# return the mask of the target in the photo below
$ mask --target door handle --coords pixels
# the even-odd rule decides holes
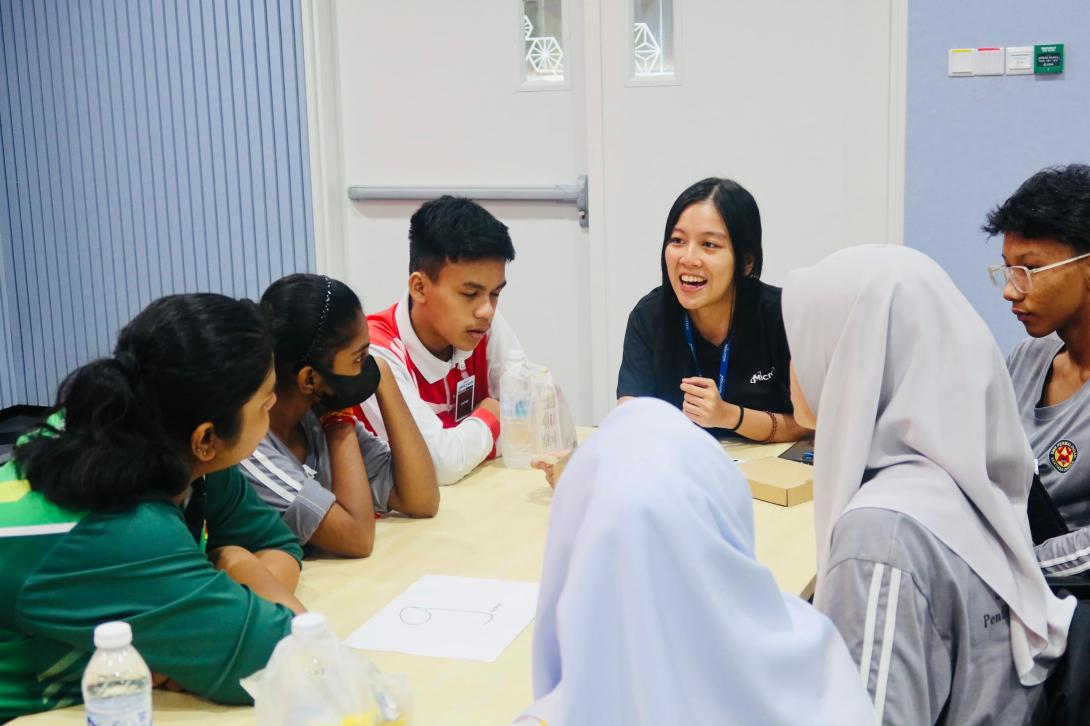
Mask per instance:
[[[380,186],[352,185],[348,189],[348,196],[351,201],[407,200],[413,201],[434,199],[444,195],[462,196],[479,201],[518,201],[568,203],[575,205],[579,214],[581,228],[589,228],[589,205],[587,175],[580,175],[574,185],[490,187],[446,187]]]

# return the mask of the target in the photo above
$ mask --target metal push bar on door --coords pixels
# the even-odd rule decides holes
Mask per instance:
[[[348,190],[349,199],[353,201],[398,200],[429,200],[445,195],[463,196],[481,201],[521,201],[567,203],[575,204],[579,213],[581,227],[588,228],[589,222],[587,175],[580,175],[575,185],[564,185],[533,187],[412,187],[350,186]]]

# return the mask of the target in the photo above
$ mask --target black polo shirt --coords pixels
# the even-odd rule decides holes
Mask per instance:
[[[745,279],[740,284],[733,328],[730,334],[731,349],[729,366],[723,399],[745,408],[790,414],[793,410],[790,400],[789,375],[790,356],[782,317],[780,289],[754,279]],[[681,379],[698,375],[692,355],[680,328],[669,336],[670,344],[664,361],[657,356],[662,318],[659,287],[644,296],[630,313],[624,341],[622,361],[618,379],[617,396],[653,396],[680,408],[684,397],[680,387]],[[706,341],[694,327],[693,337],[700,369],[704,377],[717,381],[722,348]],[[722,436],[730,433],[723,429],[707,429],[712,435]]]

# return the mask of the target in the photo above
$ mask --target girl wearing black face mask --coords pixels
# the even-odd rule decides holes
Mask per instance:
[[[273,282],[260,301],[275,335],[276,403],[270,411],[270,431],[241,469],[261,497],[278,510],[300,541],[343,556],[366,557],[373,551],[375,516],[394,510],[413,517],[432,517],[437,511],[439,495],[432,459],[387,365],[369,354],[370,339],[364,313],[358,298],[345,283],[323,276],[298,273]],[[389,446],[371,434],[347,410],[376,395],[389,432]]]

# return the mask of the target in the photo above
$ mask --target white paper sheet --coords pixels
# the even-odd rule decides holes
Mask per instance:
[[[349,636],[346,643],[354,648],[490,662],[495,661],[503,651],[534,618],[538,587],[538,583],[435,575],[425,575],[393,600]]]

